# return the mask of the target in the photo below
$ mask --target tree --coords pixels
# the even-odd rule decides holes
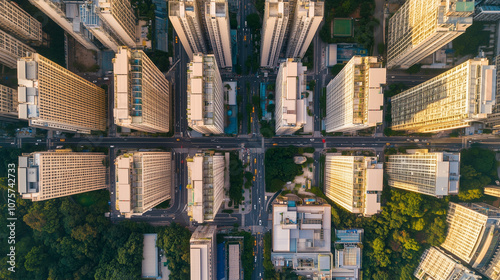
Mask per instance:
[[[34,246],[26,256],[26,258],[24,264],[26,270],[31,271],[39,272],[46,269],[48,267],[47,264],[48,257],[45,250],[40,246]]]
[[[247,15],[246,19],[248,26],[254,33],[261,28],[261,24],[259,15],[257,13],[253,13],[248,15]]]
[[[170,226],[166,227],[159,233],[158,238],[157,245],[165,251],[165,255],[169,261],[168,265],[171,272],[170,279],[173,280],[180,280],[189,279],[190,275],[190,266],[189,264],[190,258],[189,254],[190,246],[189,242],[191,234],[188,229],[183,227],[176,223],[172,223]]]

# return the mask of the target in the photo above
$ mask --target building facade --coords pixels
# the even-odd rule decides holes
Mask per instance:
[[[31,4],[32,4],[48,16],[66,32],[87,49],[98,51],[98,47],[94,44],[93,35],[81,24],[81,20],[79,12],[79,6],[81,3],[50,0],[29,0]]]
[[[497,197],[500,197],[500,188],[499,186],[489,185],[484,187],[484,194]]]
[[[190,241],[190,268],[191,280],[217,280],[217,244],[216,239],[217,227],[214,225],[206,225],[204,226],[198,226],[192,235]]]
[[[42,45],[42,27],[41,23],[28,13],[19,7],[15,1],[0,0],[0,28],[6,31],[17,38],[24,41],[28,42],[34,45]]]
[[[56,150],[58,151],[36,152],[29,154],[24,154],[19,157],[18,176],[18,190],[23,199],[29,199],[33,201],[39,201],[68,196],[72,195],[106,188],[106,168],[104,162],[107,156],[101,153],[81,152],[77,153],[70,150]]]
[[[438,152],[430,153],[425,149],[420,150],[406,150],[410,154],[389,155],[386,164],[386,170],[389,186],[432,196],[439,197],[449,195],[458,194],[459,190],[460,166],[460,153]]]
[[[327,86],[327,103],[326,132],[350,132],[375,126],[383,121],[383,98],[382,85],[386,83],[386,69],[382,67],[382,63],[375,57],[366,57],[354,56],[344,67],[341,71]]]
[[[230,31],[230,21],[229,17],[228,4],[227,0],[212,0],[204,2],[205,12],[204,17],[207,30],[207,36],[209,39],[219,67],[224,68],[232,68],[231,38]]]
[[[500,237],[500,209],[484,203],[461,203],[459,204],[450,202],[447,218],[448,229],[446,238],[441,247],[468,264],[474,269],[478,271],[490,279],[496,280],[500,279],[500,245],[497,241]]]
[[[261,34],[261,50],[260,48],[261,59],[260,66],[268,68],[273,68],[277,65],[278,61],[284,41],[287,39],[287,34],[289,22],[292,20],[291,13],[293,6],[290,1],[284,0],[266,0]]]
[[[116,52],[120,46],[126,46],[134,49],[137,45],[136,30],[136,17],[129,1],[105,0],[107,1],[92,0],[79,6],[82,24],[104,45],[108,48]]]
[[[151,151],[149,152],[132,152],[121,155],[115,159],[116,179],[116,192],[118,203],[118,209],[127,219],[134,215],[140,215],[161,203],[171,198],[171,183],[172,179],[171,162],[171,152],[157,152]]]
[[[468,127],[473,123],[486,121],[488,115],[492,113],[492,109],[495,104],[496,86],[496,67],[488,64],[488,60],[484,58],[475,58],[467,61],[421,84],[407,90],[391,98],[392,108],[392,129],[426,133]]]
[[[0,84],[0,116],[4,117],[17,118],[18,116],[18,103],[17,90]]]
[[[344,156],[333,154],[327,154],[325,164],[325,195],[337,204],[344,208],[351,213],[363,214],[365,216],[370,216],[376,214],[381,211],[380,199],[383,187],[383,164],[377,162],[377,157],[353,156]]]
[[[171,0],[168,2],[169,8],[168,10],[169,14],[169,18],[190,60],[192,60],[195,53],[207,53],[206,41],[203,33],[202,20],[199,7],[198,6],[198,1],[194,0]]]
[[[165,133],[170,130],[170,88],[169,83],[164,75],[142,50],[133,50],[120,46],[113,61],[114,77],[114,95],[115,93],[114,116],[115,124],[121,126],[146,132],[157,133],[155,132]]]
[[[106,95],[103,89],[46,58],[35,53],[19,59],[17,66],[19,88],[18,86],[19,118],[28,120],[30,126],[48,129],[53,129],[90,134],[92,130],[101,131],[106,130],[107,121],[106,108]]]
[[[7,33],[0,29],[0,63],[10,68],[15,69],[17,66],[17,59],[27,55],[27,53],[33,53],[36,51]]]
[[[432,247],[424,251],[419,265],[414,273],[415,277],[420,280],[432,279],[453,280],[479,280],[483,277],[477,275],[451,256],[447,254],[437,247]]]
[[[306,87],[306,81],[304,73],[308,69],[297,59],[289,59],[281,64],[277,75],[276,82],[275,100],[276,100],[275,110],[276,126],[276,135],[283,135],[292,134],[303,127],[305,125],[307,116],[307,100],[305,95]]]
[[[293,15],[293,19],[287,46],[286,57],[289,58],[303,58],[324,16],[324,2],[321,0],[317,1],[305,0],[297,0]]]
[[[205,55],[198,53],[193,55],[192,61],[188,64],[187,77],[187,118],[188,126],[199,133],[208,134],[220,134],[224,133],[224,93],[221,76],[214,55]]]
[[[406,69],[430,55],[463,33],[472,23],[472,15],[474,11],[474,0],[450,0],[446,1],[436,0],[420,1],[422,0],[409,0],[389,19],[388,34],[387,69],[398,68]]]
[[[186,158],[188,170],[188,185],[186,186],[188,190],[188,215],[190,219],[201,223],[213,220],[221,207],[225,197],[225,173],[226,159],[224,155],[211,152],[197,153],[193,158]]]

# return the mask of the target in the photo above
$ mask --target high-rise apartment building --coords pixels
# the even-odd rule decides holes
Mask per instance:
[[[426,149],[413,150],[409,149],[406,154],[390,155],[386,163],[386,172],[388,176],[388,182],[389,186],[432,196],[439,197],[449,195],[458,194],[459,189],[460,165],[460,153],[438,152],[429,153]]]
[[[387,69],[398,68],[406,69],[430,55],[463,33],[472,23],[472,15],[474,11],[474,0],[450,0],[446,1],[436,0],[429,0],[425,1],[417,0],[409,0],[389,19],[388,34],[388,56]]]
[[[293,19],[287,46],[286,57],[289,58],[303,58],[324,16],[324,2],[321,0],[296,0],[296,4],[293,15]]]
[[[27,55],[27,53],[33,53],[36,51],[27,45],[23,43],[7,33],[0,29],[0,63],[10,68],[15,69],[17,66],[17,59]]]
[[[466,263],[490,279],[496,280],[500,279],[500,244],[497,242],[500,237],[500,209],[484,203],[450,203],[447,218],[447,223],[448,227],[446,239],[441,246],[446,250]]]
[[[207,36],[210,42],[217,61],[218,66],[222,68],[231,68],[232,66],[231,44],[230,27],[230,21],[229,17],[228,4],[227,0],[209,0],[204,3],[205,7],[205,12],[204,16],[208,35]]]
[[[276,134],[281,135],[292,134],[303,127],[306,123],[307,113],[307,100],[305,95],[306,85],[305,72],[307,68],[303,66],[299,59],[289,59],[286,61],[281,63],[277,76],[275,97],[276,103],[275,111],[276,125]]]
[[[47,129],[55,129],[89,134],[93,130],[105,131],[107,122],[106,107],[106,95],[103,89],[46,58],[35,53],[20,59],[17,64],[18,76],[18,84],[19,118],[28,120],[31,126]]]
[[[492,109],[495,103],[496,87],[496,67],[488,64],[488,60],[484,58],[475,58],[467,61],[421,84],[407,90],[391,98],[392,108],[392,130],[404,130],[414,132],[433,132],[468,127],[474,122],[480,122],[485,121],[488,115],[492,113]]]
[[[106,155],[101,153],[85,152],[71,152],[71,150],[56,150],[58,151],[36,152],[29,154],[24,154],[19,157],[18,178],[18,190],[23,199],[30,199],[33,201],[39,201],[62,197],[106,188],[106,170],[105,163]]]
[[[15,1],[0,0],[0,28],[8,32],[19,39],[29,42],[35,45],[40,45],[42,42],[42,28],[41,23],[32,16],[18,6]]]
[[[326,132],[350,132],[375,126],[379,123],[383,121],[383,99],[382,85],[386,83],[386,69],[382,67],[382,62],[378,62],[377,57],[366,57],[354,56],[344,67],[340,73],[327,85],[327,94],[326,92],[327,103]]]
[[[18,103],[17,90],[11,88],[0,84],[0,116],[13,118],[17,118],[18,116]]]
[[[217,227],[214,225],[207,225],[203,226],[198,226],[192,235],[190,241],[190,268],[191,280],[213,280],[217,279],[217,252],[216,239]]]
[[[136,40],[136,17],[129,1],[107,0],[102,1],[96,0],[92,0],[79,6],[82,24],[104,45],[117,53],[119,46],[127,46],[134,49],[137,45]]]
[[[115,160],[116,176],[116,192],[118,203],[118,210],[127,218],[136,215],[140,215],[161,203],[171,198],[171,183],[172,179],[171,164],[171,152],[139,152],[135,151],[118,156]]]
[[[207,47],[205,43],[205,38],[203,33],[202,20],[197,0],[170,0],[168,4],[169,6],[169,19],[173,26],[189,58],[192,59],[195,53],[207,53]]]
[[[119,47],[118,52],[113,60],[114,80],[114,92],[115,96],[114,113],[115,124],[121,126],[152,133],[160,132],[164,133],[169,131],[170,125],[170,94],[169,83],[164,75],[142,50],[132,50],[126,47]]]
[[[207,134],[220,134],[224,133],[224,94],[221,76],[214,55],[205,55],[198,53],[193,55],[192,61],[188,64],[187,83],[187,118],[188,126],[200,133]]]
[[[327,154],[325,164],[325,195],[337,204],[352,213],[361,214],[365,216],[370,216],[376,214],[381,211],[380,199],[383,187],[383,164],[377,162],[377,157],[353,156],[344,156],[333,154]]]
[[[488,115],[486,120],[484,121],[491,127],[497,128],[500,124],[500,71],[496,71],[496,78],[495,89],[494,93],[496,97],[495,98],[495,103],[492,109],[492,113]],[[494,59],[495,60],[493,62],[497,70],[500,66],[500,55],[497,55]]]
[[[449,280],[479,280],[483,277],[477,275],[451,256],[447,254],[437,247],[432,247],[424,251],[419,265],[414,273],[415,277],[420,280],[432,279]]]
[[[98,51],[99,50],[93,41],[93,35],[81,23],[79,11],[80,2],[51,0],[28,0],[35,6],[49,17],[77,41],[86,48]]]
[[[193,158],[186,158],[188,170],[188,215],[190,219],[202,223],[208,221],[212,221],[218,212],[223,202],[225,195],[225,165],[226,160],[224,155],[210,152],[204,153],[197,153]]]
[[[295,273],[308,279],[332,279],[331,274],[334,268],[333,263],[333,256],[331,252],[331,207],[329,204],[313,205],[295,205],[295,201],[282,201],[273,203],[272,224],[272,242],[271,261],[276,269],[288,267],[293,269]]]
[[[260,51],[261,57],[260,65],[263,67],[272,68],[276,66],[280,55],[283,43],[287,37],[287,30],[289,23],[289,19],[291,22],[291,11],[293,8],[293,4],[286,0],[265,0],[265,7],[263,19],[261,47]]]

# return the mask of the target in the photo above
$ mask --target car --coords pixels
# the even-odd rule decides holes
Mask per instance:
[[[252,109],[252,113],[255,113],[255,107],[253,105]]]
[[[181,160],[181,164],[183,164],[183,160]]]
[[[178,37],[176,35],[175,39],[175,43],[178,43]]]
[[[325,143],[327,141],[324,139],[322,139],[322,143]]]
[[[254,205],[254,210],[256,210],[256,205]]]
[[[311,138],[310,141],[313,142],[316,140],[313,138]]]
[[[94,84],[97,83],[97,80],[94,80],[93,82]]]
[[[106,74],[109,75],[113,74],[113,71],[107,71]]]
[[[273,146],[277,146],[278,144],[277,143],[273,143]]]
[[[111,192],[111,195],[115,194],[113,193],[115,192]]]
[[[259,226],[263,225],[262,224],[262,221],[260,219],[259,221]]]
[[[259,277],[261,277],[261,273],[259,273]]]
[[[110,148],[114,148],[114,145],[110,145]]]
[[[257,241],[255,239],[254,241],[254,246],[258,245],[257,244]]]
[[[257,169],[256,170],[255,168],[254,173],[257,174]]]
[[[261,199],[260,196],[258,201],[260,202],[258,203],[261,203]]]
[[[177,138],[176,141],[180,141],[180,138]]]
[[[254,159],[254,163],[255,165],[257,161],[255,157]]]
[[[419,142],[421,140],[417,139],[414,139],[414,142]]]
[[[42,140],[41,139],[37,139],[37,142],[41,142]]]
[[[65,142],[65,139],[60,139],[60,142]]]
[[[253,177],[253,181],[256,181],[256,177],[254,175]]]
[[[246,41],[246,34],[244,37],[244,41]]]
[[[257,261],[257,256],[255,256],[255,264]]]
[[[109,77],[104,77],[103,80],[107,81],[108,79],[109,81]]]
[[[39,143],[35,143],[35,145],[39,145]]]

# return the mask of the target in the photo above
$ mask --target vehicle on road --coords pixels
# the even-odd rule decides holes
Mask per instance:
[[[256,210],[256,205],[254,205],[254,210]]]
[[[94,80],[93,82],[94,84],[97,83],[97,80]]]
[[[246,34],[244,37],[244,41],[246,41]]]
[[[176,35],[175,39],[175,43],[178,43],[178,37]]]
[[[256,177],[254,175],[253,177],[253,181],[256,181]]]
[[[111,145],[110,148],[114,148],[114,145]]]
[[[254,246],[258,245],[257,244],[257,241],[255,239],[254,241]]]
[[[327,141],[324,139],[322,139],[322,143],[325,143]]]
[[[262,221],[260,219],[259,221],[259,226],[263,225],[262,224]]]
[[[277,146],[278,144],[277,143],[273,143],[273,146]]]
[[[104,77],[103,80],[107,81],[108,79],[109,81],[109,77]]]
[[[41,142],[42,140],[41,139],[37,139],[37,142]]]
[[[257,160],[258,159],[254,158],[254,164],[256,164]]]
[[[65,142],[65,139],[60,139],[60,142]]]
[[[257,261],[257,256],[255,256],[255,264]]]
[[[254,170],[255,176],[257,173],[257,169]]]

